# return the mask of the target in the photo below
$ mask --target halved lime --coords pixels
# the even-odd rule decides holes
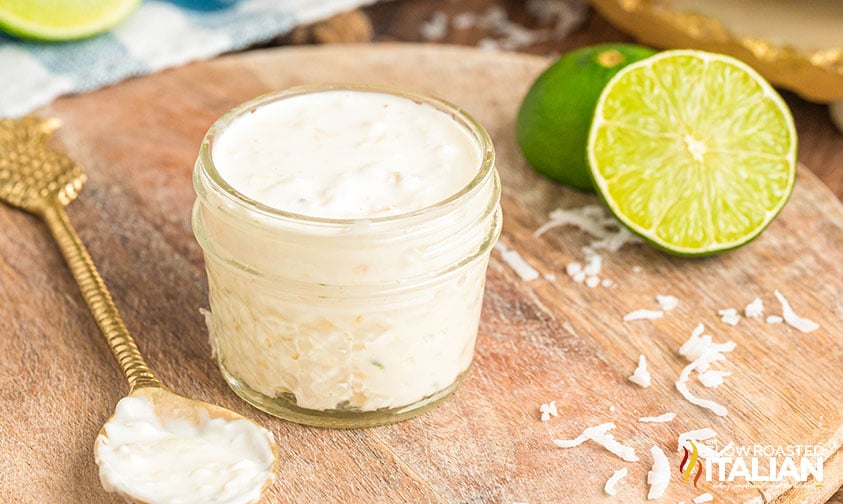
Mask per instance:
[[[786,103],[765,80],[747,65],[731,57],[702,51],[676,50],[661,53],[628,66],[616,74],[605,87],[598,101],[588,140],[588,160],[595,187],[613,214],[632,231],[659,248],[678,255],[710,255],[739,247],[759,235],[783,208],[793,188],[796,170],[797,138],[792,117]]]
[[[0,0],[0,28],[9,33],[20,37],[47,41],[70,40],[87,37],[110,29],[129,15],[140,4],[141,0]]]

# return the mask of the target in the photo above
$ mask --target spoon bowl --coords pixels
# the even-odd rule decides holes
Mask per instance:
[[[193,473],[204,473],[201,480],[193,476],[196,483],[189,494],[195,502],[217,502],[256,503],[272,482],[278,459],[277,446],[271,433],[233,411],[211,404],[186,398],[161,387],[143,387],[134,390],[119,402],[115,412],[100,430],[94,445],[94,456],[100,468],[100,479],[106,489],[136,503],[153,504],[158,501],[147,497],[154,494],[165,501],[171,501],[174,494],[183,495]],[[174,456],[162,456],[160,447],[166,444],[180,452]],[[131,474],[135,479],[128,486],[120,475]],[[228,483],[226,475],[237,472],[236,483]],[[251,478],[243,477],[248,467],[251,471]]]
[[[74,230],[64,209],[78,194],[86,179],[81,167],[67,155],[51,147],[48,142],[52,134],[61,125],[58,119],[28,116],[18,120],[0,118],[0,201],[38,216],[47,224],[74,278],[112,353],[119,364],[129,385],[129,395],[120,402],[115,413],[103,427],[97,439],[94,452],[99,464],[103,459],[103,447],[113,441],[109,426],[114,424],[136,399],[148,405],[147,412],[153,426],[177,425],[178,429],[163,434],[178,436],[192,431],[186,427],[193,426],[200,435],[207,426],[221,427],[221,432],[230,427],[239,427],[239,441],[247,433],[255,434],[253,443],[260,451],[268,477],[249,480],[257,482],[248,499],[229,500],[225,502],[256,502],[271,483],[277,465],[278,453],[272,434],[245,417],[224,408],[181,396],[170,391],[150,371],[83,243]],[[154,496],[141,498],[133,493],[130,486],[114,490],[132,501],[148,504],[157,502]],[[181,449],[190,445],[183,439],[171,445]],[[181,457],[201,465],[202,457]],[[131,482],[138,474],[123,474],[122,479]],[[151,443],[148,447],[161,449],[162,443]],[[101,480],[105,468],[100,464]]]

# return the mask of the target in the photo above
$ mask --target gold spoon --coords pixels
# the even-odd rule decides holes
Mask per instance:
[[[86,178],[79,165],[66,155],[50,147],[47,143],[51,135],[60,125],[59,119],[28,116],[18,120],[0,119],[0,200],[39,217],[46,223],[75,279],[84,298],[116,360],[119,364],[129,385],[129,397],[145,397],[151,402],[158,417],[162,419],[185,419],[197,423],[203,420],[218,418],[228,421],[244,420],[253,423],[240,415],[224,408],[178,395],[167,389],[150,371],[123,321],[113,300],[84,245],[73,228],[63,207],[76,198]],[[273,458],[270,474],[274,474],[278,456],[271,434],[266,432]],[[272,481],[270,476],[261,488],[259,494],[263,493]],[[99,437],[107,436],[104,425]],[[123,494],[136,501],[136,496]],[[100,445],[95,445],[95,455]]]

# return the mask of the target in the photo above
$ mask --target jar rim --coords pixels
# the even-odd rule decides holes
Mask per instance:
[[[468,195],[494,173],[495,155],[492,141],[486,129],[475,119],[461,108],[447,101],[396,87],[388,86],[339,83],[321,83],[296,86],[264,94],[240,104],[229,110],[214,122],[202,139],[199,152],[199,164],[211,186],[230,201],[251,211],[270,217],[299,222],[335,226],[346,226],[358,224],[394,223],[454,205]],[[244,114],[258,107],[303,94],[312,94],[330,91],[348,91],[386,94],[409,99],[419,104],[427,104],[450,116],[476,140],[481,153],[480,167],[474,177],[464,186],[446,198],[413,211],[378,217],[352,218],[327,218],[292,212],[273,207],[249,197],[233,187],[221,176],[213,160],[213,148],[215,140],[224,132],[227,127]]]

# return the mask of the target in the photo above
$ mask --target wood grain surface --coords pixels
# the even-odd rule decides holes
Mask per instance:
[[[595,198],[551,184],[532,173],[519,154],[512,133],[513,116],[523,93],[548,61],[539,57],[430,46],[378,45],[309,47],[245,53],[129,81],[85,95],[61,99],[39,111],[65,121],[55,141],[86,167],[90,181],[67,211],[90,250],[149,363],[163,381],[181,393],[228,407],[262,422],[277,435],[281,457],[278,476],[265,502],[519,502],[542,503],[644,502],[650,445],[657,444],[667,452],[674,473],[663,502],[687,501],[702,492],[679,478],[676,437],[682,431],[712,426],[724,444],[821,444],[835,454],[826,462],[824,482],[794,487],[709,488],[717,502],[824,502],[843,481],[840,447],[843,436],[843,275],[843,207],[823,184],[802,168],[792,200],[761,238],[740,250],[707,261],[672,258],[639,244],[605,257],[604,273],[617,287],[591,289],[570,281],[563,272],[568,261],[579,260],[587,237],[573,229],[556,229],[537,239],[533,234],[551,209],[597,203]],[[385,427],[347,432],[309,428],[277,420],[250,408],[229,391],[213,361],[198,307],[206,306],[207,289],[200,252],[190,229],[191,173],[200,139],[212,121],[231,106],[269,90],[316,81],[350,81],[403,86],[457,102],[487,126],[495,142],[503,185],[504,244],[518,251],[542,273],[556,274],[557,280],[523,281],[493,252],[473,374],[450,400],[419,418]],[[92,454],[93,439],[126,387],[45,228],[32,217],[0,205],[0,430],[0,502],[81,503],[118,502],[100,489]],[[682,400],[672,384],[685,363],[676,352],[698,322],[704,322],[717,340],[734,340],[738,346],[721,368],[733,373],[719,389],[692,389],[725,404],[731,413],[722,419]],[[798,312],[822,325],[811,335],[749,319],[732,328],[718,321],[717,309],[743,306],[759,295],[770,313],[780,312],[773,290],[781,289]],[[628,464],[590,443],[567,451],[553,446],[552,437],[575,438],[585,427],[614,420],[617,438],[634,446],[642,461]],[[622,315],[637,308],[654,308],[656,293],[674,294],[682,303],[662,320],[623,323]],[[644,390],[627,382],[640,352],[650,359],[654,385]],[[614,499],[601,493],[605,479],[621,466],[630,468]],[[640,424],[637,418],[675,410],[678,418],[669,424]],[[540,423],[538,405],[556,399],[561,417]]]

